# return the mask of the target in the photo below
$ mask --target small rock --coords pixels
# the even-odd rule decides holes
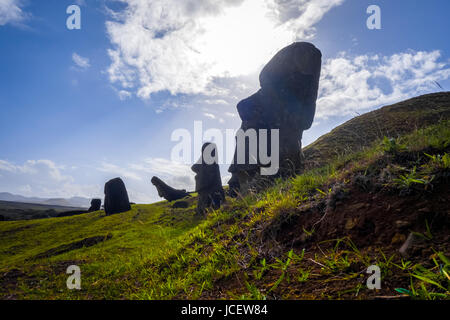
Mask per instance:
[[[303,243],[310,239],[311,238],[311,234],[303,233],[302,234],[299,239],[301,243]]]
[[[400,254],[405,258],[406,258],[412,254],[414,250],[414,249],[422,240],[421,238],[413,233],[409,233],[408,237],[399,250]]]
[[[420,209],[417,211],[424,213],[430,213],[431,211],[432,210],[428,207],[425,207]]]
[[[346,223],[345,226],[346,230],[350,230],[354,228],[357,224],[357,218],[349,218]]]
[[[371,181],[367,176],[361,175],[356,175],[353,179],[353,184],[355,184],[359,189],[363,191],[367,191],[370,190],[371,186]]]
[[[356,211],[363,209],[366,205],[365,203],[358,203],[354,204],[348,207],[349,212],[350,210],[353,211],[353,210]]]
[[[407,221],[399,220],[395,222],[396,227],[400,229],[403,228],[409,227],[411,224],[411,222]]]
[[[404,234],[396,233],[392,239],[391,242],[392,245],[397,244],[405,242],[406,236]]]

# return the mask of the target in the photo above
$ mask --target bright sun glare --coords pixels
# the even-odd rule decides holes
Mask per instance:
[[[293,32],[288,30],[282,25],[277,26],[277,22],[270,9],[268,1],[254,0],[246,0],[241,6],[228,8],[218,17],[202,18],[203,33],[193,45],[194,47],[208,63],[214,74],[233,76],[245,75],[256,71],[281,48],[291,43],[294,39]]]

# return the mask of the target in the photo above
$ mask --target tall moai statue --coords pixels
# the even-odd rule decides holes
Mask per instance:
[[[212,143],[205,143],[202,147],[202,154],[199,160],[191,168],[196,174],[195,178],[196,186],[195,190],[198,194],[197,215],[205,215],[206,209],[211,207],[217,210],[225,200],[225,195],[222,184],[218,162],[217,146]]]
[[[261,87],[258,92],[238,103],[237,107],[242,123],[241,128],[244,133],[253,128],[256,132],[258,141],[255,155],[249,152],[248,140],[245,140],[245,148],[244,163],[239,161],[238,148],[236,148],[234,160],[228,171],[233,174],[230,183],[231,194],[248,191],[261,177],[261,169],[268,166],[260,159],[260,148],[262,139],[267,140],[266,150],[268,154],[278,151],[279,157],[279,169],[270,177],[284,176],[301,173],[303,160],[301,139],[304,131],[311,128],[315,114],[318,93],[322,54],[313,44],[305,42],[297,42],[279,51],[262,70],[259,77]],[[278,130],[279,140],[274,144],[271,139],[271,130]],[[266,129],[268,133],[262,136],[260,129]]]

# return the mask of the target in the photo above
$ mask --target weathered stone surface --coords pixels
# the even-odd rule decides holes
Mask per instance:
[[[314,45],[304,42],[297,42],[279,51],[264,68],[260,75],[260,81],[261,89],[256,93],[248,98],[241,101],[237,107],[242,122],[241,129],[245,131],[249,129],[269,129],[279,129],[279,149],[280,169],[275,176],[282,176],[300,172],[302,168],[302,162],[301,142],[303,131],[309,129],[312,125],[315,113],[321,67],[321,53]],[[254,180],[258,180],[260,168],[264,166],[257,155],[257,164],[251,164],[249,160],[249,149],[246,145],[246,163],[242,164],[237,163],[236,153],[234,162],[229,169],[233,177],[230,181],[233,185],[233,189],[247,190],[251,187]],[[271,151],[270,138],[269,134],[268,150]],[[258,142],[260,137],[258,131]]]
[[[158,194],[161,198],[162,197],[168,201],[173,201],[181,199],[189,196],[189,194],[185,191],[187,190],[181,190],[175,189],[169,186],[160,179],[158,177],[154,176],[151,180],[152,184],[157,188]]]
[[[222,185],[216,147],[213,143],[205,143],[202,148],[202,154],[199,160],[191,168],[196,174],[195,178],[196,184],[196,192],[198,192],[197,214],[201,215],[205,214],[206,209],[212,207],[215,209],[220,209],[221,203],[225,201],[225,194]]]
[[[424,241],[417,235],[413,233],[410,233],[405,241],[399,250],[400,253],[403,258],[407,258],[413,255],[414,255],[415,251],[422,245]]]
[[[105,193],[104,206],[106,215],[109,215],[124,212],[131,210],[128,194],[124,183],[121,178],[116,178],[109,181],[105,184],[104,193]]]
[[[91,201],[91,205],[89,209],[88,208],[88,212],[90,212],[99,211],[101,208],[101,199],[92,199]]]

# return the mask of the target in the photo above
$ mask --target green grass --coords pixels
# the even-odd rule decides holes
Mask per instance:
[[[62,298],[71,297],[86,298],[90,296],[110,298],[131,297],[134,293],[135,284],[131,285],[127,279],[144,283],[148,270],[145,266],[160,257],[171,255],[179,249],[180,244],[178,239],[200,223],[193,218],[193,212],[184,211],[179,222],[173,223],[171,217],[164,213],[169,209],[161,203],[152,205],[133,205],[132,211],[106,217],[103,212],[96,212],[78,216],[30,221],[4,222],[0,224],[0,269],[2,273],[17,267],[26,274],[21,294],[25,298]],[[34,259],[37,255],[49,249],[89,237],[113,235],[111,239],[91,247],[79,249],[44,259]],[[54,267],[67,262],[73,261],[81,266],[83,287],[91,290],[76,292],[68,292],[64,289],[66,276],[64,268],[55,273]],[[26,279],[31,279],[45,273],[45,281],[41,282],[37,288],[28,287]]]
[[[187,209],[173,209],[165,202],[148,205],[133,205],[131,211],[106,217],[102,211],[71,217],[0,223],[0,272],[3,276],[1,294],[2,298],[31,299],[163,299],[232,298],[253,299],[282,298],[315,298],[366,297],[369,293],[363,282],[363,270],[373,263],[379,263],[384,279],[398,273],[409,283],[396,291],[420,299],[449,299],[449,261],[443,252],[436,252],[428,262],[414,263],[399,256],[357,248],[350,238],[336,239],[318,243],[314,250],[288,250],[279,247],[274,239],[283,231],[283,226],[301,213],[300,207],[333,198],[335,192],[330,186],[339,183],[345,189],[354,175],[380,174],[381,169],[391,171],[384,187],[399,191],[404,188],[425,188],[427,184],[415,181],[430,181],[430,187],[438,180],[430,178],[448,170],[449,120],[397,138],[394,143],[381,138],[361,150],[339,156],[325,166],[307,171],[302,175],[286,180],[279,180],[265,191],[236,199],[227,199],[227,203],[219,210],[210,212],[204,221],[194,217],[194,205]],[[105,237],[105,241],[92,246],[76,249],[46,258],[35,258],[49,250],[95,236]],[[73,263],[81,267],[82,290],[66,290],[66,268]],[[412,154],[418,155],[418,162],[401,168],[394,166],[393,158]],[[318,287],[314,295],[302,295],[292,289],[312,285]],[[328,284],[342,282],[342,289],[335,291],[327,291]],[[219,295],[217,288],[219,283],[228,284],[226,290]],[[302,230],[310,237],[315,230]],[[13,271],[20,271],[16,280],[12,275]]]

